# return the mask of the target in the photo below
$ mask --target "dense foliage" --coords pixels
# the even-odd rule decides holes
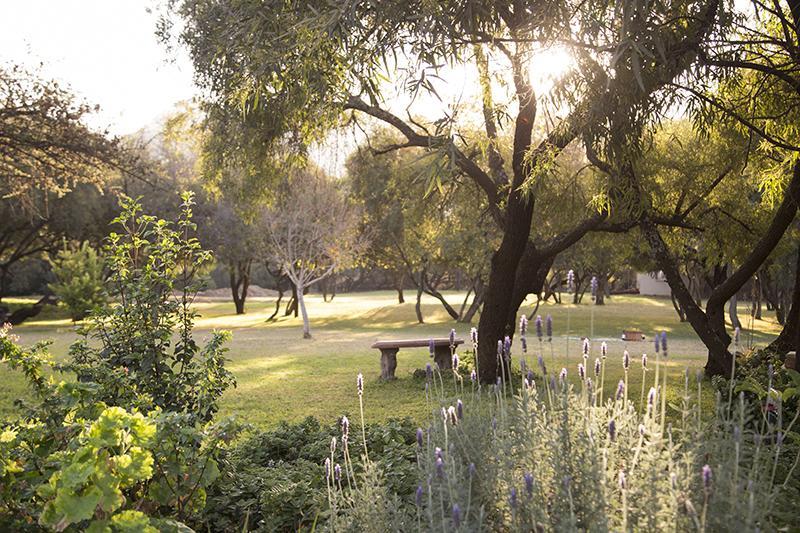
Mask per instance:
[[[0,359],[24,373],[34,394],[34,402],[20,402],[21,416],[2,423],[0,525],[11,530],[33,529],[36,524],[53,530],[130,531],[184,531],[205,505],[207,488],[219,474],[216,458],[237,432],[232,421],[212,422],[221,393],[235,382],[224,366],[224,333],[216,333],[202,349],[192,337],[194,313],[188,308],[197,288],[196,270],[210,258],[192,235],[191,196],[186,196],[176,225],[142,214],[137,202],[126,200],[117,222],[124,231],[110,235],[106,259],[115,301],[92,313],[84,330],[85,337],[73,344],[66,364],[50,363],[44,343],[27,350],[19,347],[5,328],[0,336]]]
[[[54,283],[49,284],[49,288],[59,300],[66,306],[73,321],[81,320],[94,308],[105,303],[104,275],[104,266],[99,254],[85,241],[79,248],[72,250],[65,247],[50,261],[53,274],[57,278]]]

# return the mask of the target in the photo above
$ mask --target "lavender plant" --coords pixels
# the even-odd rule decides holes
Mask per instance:
[[[667,371],[646,385],[651,389],[642,408],[627,400],[627,375],[631,358],[627,352],[618,360],[625,374],[611,397],[599,402],[592,388],[602,387],[602,368],[597,386],[586,374],[585,362],[579,365],[580,387],[571,382],[565,367],[557,378],[547,375],[540,353],[540,375],[527,367],[520,385],[474,391],[470,398],[440,398],[426,431],[416,431],[417,469],[416,491],[403,497],[401,507],[386,514],[386,501],[396,501],[381,483],[381,474],[366,466],[356,492],[333,486],[327,527],[332,530],[375,530],[376,524],[388,531],[688,531],[773,530],[797,525],[791,510],[798,493],[797,415],[788,421],[768,414],[781,406],[777,399],[749,403],[743,393],[731,405],[718,394],[712,415],[701,417],[702,388],[693,389],[687,372],[673,412],[667,417],[663,406]],[[659,354],[666,353],[666,338],[659,335]],[[499,342],[499,360],[505,360],[506,344]],[[647,356],[642,356],[643,378],[647,377]],[[374,497],[384,498],[366,512]]]

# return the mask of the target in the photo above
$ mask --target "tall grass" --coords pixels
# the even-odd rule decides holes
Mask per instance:
[[[385,474],[367,459],[367,449],[360,449],[366,472],[357,480],[350,467],[337,475],[327,466],[329,512],[316,526],[331,531],[750,531],[797,526],[795,512],[798,495],[797,444],[786,436],[796,437],[797,415],[789,421],[760,403],[748,401],[742,392],[730,399],[728,394],[717,393],[714,412],[705,414],[700,410],[704,382],[686,372],[683,376],[678,399],[669,405],[663,395],[667,387],[666,372],[660,372],[657,358],[647,401],[640,409],[628,399],[627,380],[621,380],[614,395],[602,399],[604,372],[592,374],[599,383],[593,383],[586,368],[581,379],[565,379],[563,369],[557,377],[541,363],[538,374],[523,363],[524,374],[488,387],[455,377],[457,397],[445,392],[443,375],[435,368],[426,383],[426,396],[432,417],[417,433],[417,489],[412,498],[391,494],[382,480]],[[347,439],[343,450],[332,450],[329,464],[336,464],[340,452],[348,465]],[[608,356],[608,364],[624,365],[624,358]],[[369,408],[369,391],[357,392]]]

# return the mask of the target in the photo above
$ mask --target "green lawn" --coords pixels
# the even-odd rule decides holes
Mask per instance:
[[[354,414],[359,412],[354,380],[360,371],[365,375],[367,421],[376,421],[398,416],[425,417],[424,382],[412,378],[413,369],[423,368],[429,360],[426,348],[399,351],[396,382],[382,383],[379,379],[379,353],[368,346],[376,339],[445,336],[453,326],[461,337],[468,339],[469,325],[453,323],[435,299],[425,299],[423,308],[426,324],[416,324],[413,303],[397,305],[395,292],[339,294],[333,302],[325,303],[318,294],[307,297],[314,339],[303,340],[298,319],[281,317],[277,322],[264,322],[275,306],[272,300],[249,301],[246,315],[235,316],[231,302],[201,302],[196,304],[200,314],[197,336],[204,339],[215,328],[233,330],[233,339],[229,345],[230,368],[237,378],[238,386],[226,393],[222,403],[222,415],[234,414],[251,423],[267,427],[283,420],[296,421],[311,415],[330,422],[342,414]],[[670,353],[669,368],[676,384],[680,373],[688,366],[694,371],[705,363],[705,351],[688,324],[680,324],[669,300],[636,296],[616,296],[594,311],[594,339],[591,362],[599,353],[599,342],[605,339],[609,345],[609,357],[606,375],[606,390],[611,392],[622,375],[621,356],[626,346],[619,338],[623,328],[639,328],[647,334],[648,342],[626,343],[632,358],[630,394],[638,399],[641,383],[640,353],[652,354],[652,331],[668,331]],[[580,335],[589,334],[592,306],[547,305],[540,309],[540,314],[553,314],[556,363],[549,363],[549,349],[545,352],[549,367],[567,366],[572,379],[576,379],[576,366],[580,359]],[[24,344],[51,339],[54,358],[62,359],[75,336],[72,325],[59,310],[48,310],[46,314],[13,330]],[[5,367],[0,367],[0,414],[8,414],[13,408],[13,399],[25,396],[25,386],[19,375]],[[779,332],[779,327],[770,316],[768,321],[755,321],[753,343],[765,344]],[[571,321],[570,359],[565,358],[567,309]],[[532,322],[529,335],[531,349],[538,349]],[[739,318],[750,318],[742,305]],[[516,342],[514,359],[519,362],[519,348]],[[742,332],[743,343],[749,341],[749,332]]]

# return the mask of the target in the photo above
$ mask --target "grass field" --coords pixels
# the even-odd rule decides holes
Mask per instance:
[[[452,326],[466,341],[471,326],[452,322],[436,300],[424,300],[423,311],[427,324],[416,324],[413,303],[397,304],[395,292],[378,292],[342,294],[326,304],[318,294],[307,297],[314,339],[303,340],[299,319],[282,317],[274,322],[265,322],[275,306],[273,300],[248,301],[246,315],[235,315],[232,302],[200,302],[196,304],[201,317],[197,323],[197,338],[206,338],[212,329],[227,329],[233,332],[229,355],[229,366],[238,381],[236,389],[227,392],[222,401],[222,415],[235,415],[248,422],[267,427],[283,420],[296,421],[310,415],[329,423],[342,414],[353,414],[359,412],[354,380],[360,371],[365,375],[367,421],[407,416],[419,419],[427,416],[423,381],[412,378],[413,371],[430,361],[426,348],[401,350],[398,355],[397,381],[384,383],[379,380],[379,353],[368,346],[377,339],[446,336]],[[674,384],[685,368],[698,369],[705,363],[705,350],[688,325],[679,322],[669,300],[637,296],[616,296],[594,310],[594,338],[591,362],[599,353],[600,340],[609,343],[609,357],[606,374],[606,391],[611,392],[622,375],[621,357],[626,344],[619,340],[623,328],[639,328],[649,337],[645,343],[626,343],[632,359],[629,390],[632,397],[638,397],[641,385],[640,353],[653,351],[651,340],[653,331],[667,331],[669,338],[669,368]],[[550,363],[548,350],[544,351],[549,366],[557,371],[567,365],[571,379],[577,380],[576,364],[580,361],[580,336],[589,334],[592,306],[585,304],[577,306],[546,304],[539,309],[540,315],[553,314],[556,363]],[[14,329],[23,344],[52,340],[51,352],[56,360],[64,358],[75,335],[72,324],[60,310],[49,309],[45,314]],[[25,396],[26,388],[20,376],[3,365],[0,369],[0,414],[7,415],[13,410],[13,400]],[[742,333],[743,343],[765,344],[780,331],[779,325],[769,317]],[[570,355],[566,357],[566,326],[568,308],[571,322]],[[531,351],[538,348],[532,323],[529,334]],[[742,319],[749,318],[744,304],[739,311]],[[518,342],[513,359],[519,364]]]

